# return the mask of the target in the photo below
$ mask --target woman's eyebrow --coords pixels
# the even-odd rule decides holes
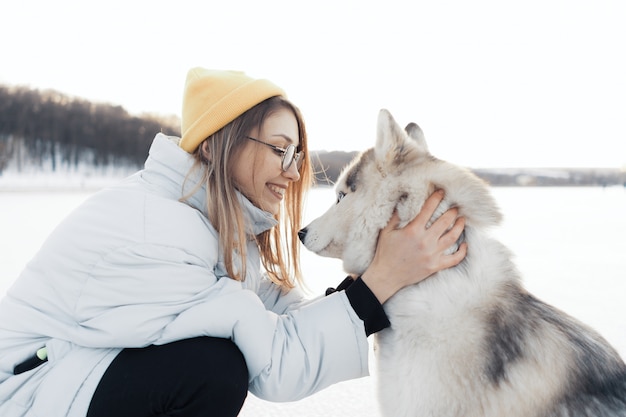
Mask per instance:
[[[284,139],[290,144],[294,143],[294,142],[288,135],[282,134],[274,134],[270,136],[273,137],[279,137]]]

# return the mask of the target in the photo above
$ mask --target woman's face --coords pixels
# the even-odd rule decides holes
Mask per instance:
[[[285,193],[291,182],[301,179],[295,161],[286,172],[281,169],[282,154],[263,144],[248,140],[236,157],[233,173],[235,183],[239,191],[258,207],[272,214],[277,214]],[[297,121],[294,115],[290,110],[281,108],[267,117],[260,129],[253,129],[248,135],[258,140],[285,149],[289,144],[299,145],[299,133]]]

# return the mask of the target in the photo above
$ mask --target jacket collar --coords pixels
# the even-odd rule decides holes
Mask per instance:
[[[158,133],[152,143],[142,176],[149,184],[155,187],[155,192],[166,194],[170,198],[178,200],[182,196],[193,190],[200,180],[200,174],[196,169],[185,179],[194,164],[194,157],[182,149],[178,145],[179,138]],[[250,202],[244,195],[237,191],[237,196],[240,202],[245,217],[247,234],[257,235],[275,226],[279,223],[271,213],[262,210]],[[206,216],[208,215],[206,203],[207,194],[205,184],[189,197],[188,204],[200,211]]]

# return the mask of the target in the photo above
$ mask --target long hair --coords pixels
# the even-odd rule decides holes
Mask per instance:
[[[223,253],[226,270],[230,278],[237,280],[246,279],[246,242],[249,238],[246,234],[245,218],[236,193],[236,185],[233,180],[232,170],[237,156],[246,142],[244,138],[255,128],[260,129],[265,120],[277,110],[286,109],[293,113],[297,121],[299,137],[299,145],[297,151],[304,151],[302,163],[299,170],[300,180],[290,184],[280,208],[275,217],[278,221],[278,225],[254,237],[259,247],[263,267],[272,281],[286,291],[294,287],[296,282],[302,283],[302,274],[299,261],[300,247],[297,232],[301,228],[306,191],[311,187],[313,179],[310,157],[308,152],[306,131],[303,118],[298,108],[283,97],[278,96],[267,99],[249,110],[206,139],[194,153],[195,162],[192,170],[201,168],[202,176],[199,186],[206,185],[208,214],[209,220],[218,232],[220,249]],[[210,156],[210,162],[204,155],[202,149],[205,142]]]

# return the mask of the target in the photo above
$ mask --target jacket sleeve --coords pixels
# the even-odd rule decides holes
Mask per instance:
[[[200,336],[231,338],[244,354],[249,371],[251,392],[263,399],[274,401],[293,401],[307,396],[334,383],[368,375],[368,345],[363,322],[355,312],[344,292],[305,303],[297,292],[278,297],[274,306],[278,312],[268,310],[262,299],[254,292],[243,288],[241,283],[227,278],[218,279],[194,256],[175,248],[145,244],[119,250],[107,255],[92,272],[92,277],[85,283],[76,311],[79,326],[71,338],[75,343],[93,347],[139,347],[151,344],[163,344],[182,339]],[[141,265],[137,262],[142,259],[146,261]]]
[[[327,296],[338,291],[344,291],[351,305],[360,319],[363,321],[366,335],[368,336],[390,326],[390,323],[382,305],[360,277],[355,278],[348,276],[335,288],[328,288],[325,293]],[[286,294],[276,285],[266,278],[260,288],[259,295],[267,309],[271,310],[280,314],[303,306],[312,301],[305,299],[302,293],[297,287],[293,289]]]
[[[368,345],[362,322],[351,307],[345,294],[339,293],[315,301],[281,315],[267,310],[259,297],[252,291],[241,289],[238,282],[227,279],[220,279],[221,294],[209,302],[194,306],[179,315],[167,326],[158,343],[166,343],[185,337],[207,335],[232,338],[244,355],[248,367],[251,392],[260,398],[271,401],[294,401],[312,394],[334,383],[368,375]]]
[[[77,344],[88,347],[143,347],[157,342],[166,326],[182,312],[193,306],[219,297],[222,291],[220,282],[206,265],[194,255],[175,247],[149,244],[139,244],[123,247],[108,253],[92,268],[81,287],[73,312],[76,322],[69,335],[61,335]]]
[[[306,298],[300,288],[296,287],[287,292],[283,291],[279,286],[274,283],[265,274],[256,292],[267,309],[279,314],[283,314],[287,312],[301,307],[311,302],[311,299]]]
[[[388,318],[381,304],[366,284],[362,281],[361,276],[355,279],[349,276],[341,282],[337,288],[327,288],[326,295],[345,290],[347,296],[350,303],[359,317],[363,320],[366,334],[368,336],[390,326]]]

